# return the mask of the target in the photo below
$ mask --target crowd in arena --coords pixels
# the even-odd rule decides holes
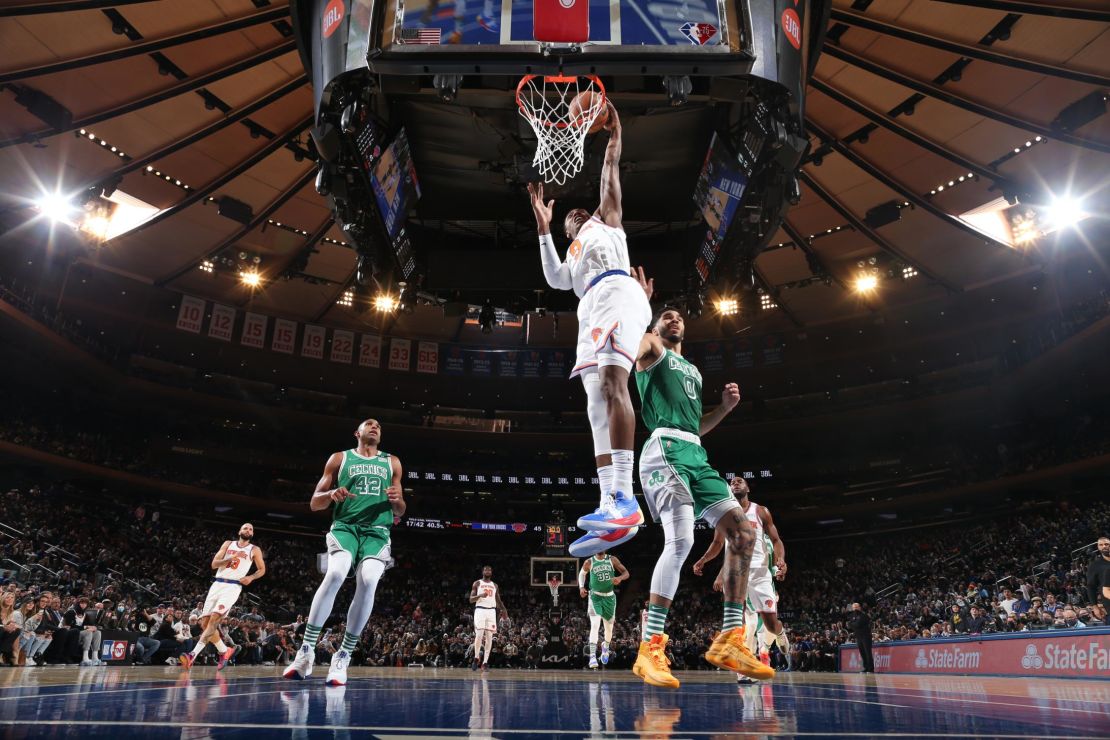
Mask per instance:
[[[1088,595],[1085,580],[1091,549],[1081,549],[1110,530],[1110,504],[1095,502],[1076,507],[1062,504],[975,524],[837,542],[837,557],[829,561],[820,543],[790,545],[790,532],[784,532],[791,566],[780,604],[791,639],[791,656],[774,655],[777,665],[802,670],[835,670],[835,648],[851,639],[844,623],[847,604],[860,600],[871,612],[875,641],[936,638],[978,633],[1086,627],[1107,619]],[[0,663],[10,665],[97,664],[102,631],[121,628],[139,634],[133,660],[140,664],[173,663],[196,643],[202,601],[212,577],[207,564],[234,527],[123,500],[84,486],[46,484],[5,493],[0,501],[0,575]],[[481,564],[492,565],[509,617],[501,620],[491,663],[496,667],[537,667],[553,639],[562,643],[561,655],[582,656],[588,630],[584,604],[573,589],[562,590],[560,608],[553,607],[547,590],[530,587],[526,555],[498,553],[457,559],[429,538],[396,533],[395,563],[382,580],[371,619],[356,652],[355,664],[466,666],[473,660],[472,608],[466,596]],[[237,648],[237,664],[283,664],[299,646],[308,605],[320,577],[314,566],[320,541],[262,530],[257,538],[267,560],[267,576],[254,584],[221,630],[224,642]],[[701,655],[720,623],[720,597],[708,595],[711,579],[686,572],[667,628],[675,670],[705,668]],[[639,641],[640,611],[655,552],[626,546],[619,555],[634,575],[619,602],[611,665],[621,669],[632,664]],[[336,610],[316,648],[318,661],[326,664],[343,634],[343,606],[350,601],[349,585],[336,601]],[[214,662],[216,655],[207,652],[200,662]]]

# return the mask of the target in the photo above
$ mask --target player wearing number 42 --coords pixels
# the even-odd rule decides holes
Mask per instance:
[[[357,585],[346,619],[346,630],[339,650],[334,653],[326,682],[333,686],[345,686],[352,653],[372,611],[377,585],[386,568],[392,564],[390,545],[391,528],[407,510],[401,485],[402,469],[399,459],[379,449],[382,431],[378,420],[368,419],[360,424],[354,433],[358,445],[353,449],[332,454],[310,500],[310,508],[316,512],[333,506],[333,522],[326,538],[328,557],[326,573],[313,598],[302,644],[294,660],[282,674],[287,679],[305,679],[311,674],[315,656],[315,648],[325,622],[331,614],[335,598],[353,565]]]

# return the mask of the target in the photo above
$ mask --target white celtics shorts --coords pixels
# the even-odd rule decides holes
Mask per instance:
[[[652,314],[649,302],[641,286],[631,277],[616,275],[603,279],[591,288],[580,301],[577,312],[579,329],[575,364],[570,377],[604,366],[619,366],[631,372],[640,342],[650,323]]]
[[[753,611],[767,613],[777,613],[777,604],[778,598],[770,570],[765,565],[751,570],[749,576],[747,599],[748,604]]]
[[[219,582],[215,582],[210,588],[200,616],[206,616],[213,614],[226,615],[237,601],[242,591],[242,586],[239,584]]]
[[[495,633],[497,629],[497,612],[495,608],[489,608],[479,607],[475,609],[474,620],[474,626],[476,631],[481,630],[488,630]]]

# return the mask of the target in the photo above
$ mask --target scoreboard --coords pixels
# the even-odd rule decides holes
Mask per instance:
[[[565,555],[566,549],[566,526],[563,524],[553,523],[545,524],[544,531],[544,543],[546,555],[550,557],[556,557]]]

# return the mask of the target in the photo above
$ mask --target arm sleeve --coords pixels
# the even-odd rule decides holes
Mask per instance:
[[[585,588],[585,571],[579,568],[578,575],[578,583],[580,589]]]
[[[573,288],[569,267],[558,257],[551,234],[542,234],[539,238],[541,261],[545,279],[552,289],[569,290]]]

